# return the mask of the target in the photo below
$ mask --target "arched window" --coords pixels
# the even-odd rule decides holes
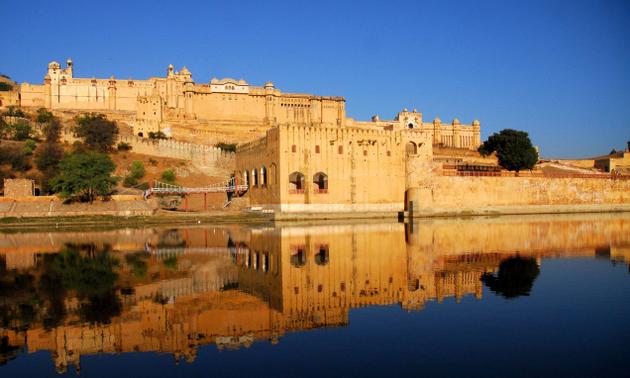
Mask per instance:
[[[252,177],[252,185],[253,187],[257,187],[258,185],[258,173],[256,169],[252,169],[251,173]]]
[[[315,189],[317,193],[327,193],[328,187],[328,178],[326,174],[322,172],[317,172],[313,177],[313,182],[315,185]]]
[[[295,193],[304,193],[305,184],[305,180],[304,175],[300,172],[294,172],[289,175],[289,186],[290,192]]]
[[[249,178],[249,174],[248,170],[244,170],[243,173],[243,178],[244,184],[249,186],[250,182]]]
[[[320,245],[318,252],[315,256],[315,261],[317,265],[326,265],[329,261],[329,250],[327,245]]]
[[[292,252],[290,260],[292,265],[299,268],[304,266],[306,263],[306,255],[305,246],[298,246],[292,248],[293,252]]]
[[[410,279],[408,282],[408,289],[410,292],[417,291],[420,287],[420,281],[417,279]]]
[[[262,271],[264,272],[268,272],[269,270],[269,256],[268,252],[263,252],[262,257]]]
[[[267,170],[265,166],[262,166],[260,169],[260,182],[262,187],[268,186],[267,185]]]
[[[409,123],[408,126],[409,129],[413,129],[414,128],[414,124],[413,123]]]
[[[297,145],[292,145],[291,152],[295,153],[297,149],[296,146]]]
[[[417,153],[417,147],[415,143],[410,141],[406,144],[405,149],[407,155],[416,155]]]

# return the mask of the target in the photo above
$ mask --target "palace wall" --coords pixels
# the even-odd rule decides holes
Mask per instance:
[[[414,201],[414,213],[418,215],[445,212],[470,213],[483,212],[506,212],[536,211],[564,212],[586,210],[601,210],[627,209],[630,204],[630,179],[598,178],[556,178],[534,177],[482,177],[440,176],[436,175],[422,178],[417,181],[418,185],[408,190],[408,200]]]

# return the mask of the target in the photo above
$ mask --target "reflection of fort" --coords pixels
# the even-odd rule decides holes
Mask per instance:
[[[627,261],[630,256],[630,216],[618,215],[574,218],[569,216],[517,221],[511,218],[477,219],[473,221],[435,220],[413,224],[413,233],[404,224],[382,224],[270,228],[249,230],[218,228],[195,228],[179,231],[133,231],[135,237],[110,234],[105,237],[111,244],[128,247],[117,248],[122,256],[138,250],[147,251],[149,268],[145,277],[136,277],[126,262],[119,269],[118,287],[132,287],[118,292],[123,306],[120,314],[104,325],[81,324],[70,312],[63,324],[49,330],[36,323],[25,331],[1,330],[11,345],[25,346],[29,352],[49,350],[59,371],[70,365],[79,366],[80,356],[88,354],[154,351],[173,354],[176,359],[194,360],[198,346],[212,344],[228,349],[248,346],[257,340],[276,342],[287,332],[349,324],[349,309],[365,306],[399,304],[406,310],[421,309],[427,301],[451,298],[458,300],[470,294],[481,299],[483,288],[479,278],[483,272],[494,271],[502,259],[517,254],[539,257],[558,256],[600,256]],[[24,270],[37,271],[39,255],[34,255],[32,264],[14,266]],[[160,263],[173,256],[177,257],[177,269],[170,270]],[[73,301],[66,299],[66,306],[71,309]],[[62,233],[51,237],[63,240]],[[12,252],[6,249],[1,252],[6,256]],[[9,235],[14,241],[20,235]]]

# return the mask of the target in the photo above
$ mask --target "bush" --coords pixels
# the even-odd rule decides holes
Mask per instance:
[[[34,160],[37,167],[43,175],[42,182],[42,190],[46,192],[51,192],[49,182],[58,172],[58,167],[60,162],[64,155],[63,147],[57,143],[43,142],[35,151]]]
[[[130,175],[131,175],[137,179],[140,179],[144,177],[146,172],[143,163],[140,161],[133,161],[131,165],[131,171]]]
[[[234,143],[224,143],[223,142],[215,144],[215,148],[216,147],[224,151],[232,152],[236,152],[236,146],[238,146]]]
[[[13,106],[9,106],[7,110],[3,113],[3,115],[8,116],[19,117],[23,117],[25,116],[24,112],[20,109]]]
[[[126,187],[134,187],[138,184],[138,180],[134,177],[131,175],[126,175],[123,181],[123,186]]]
[[[37,144],[34,140],[30,139],[27,139],[25,142],[23,149],[23,150],[27,155],[31,155],[35,149],[37,145]]]
[[[37,110],[36,121],[37,122],[43,124],[51,121],[55,118],[54,116],[51,112],[44,108],[40,108]]]
[[[156,166],[158,162],[158,161],[152,158],[150,158],[149,161],[150,164],[154,166]]]
[[[149,132],[148,135],[149,139],[167,139],[167,137],[162,131],[158,131],[156,132]]]
[[[131,145],[125,142],[119,142],[117,146],[117,150],[120,151],[129,151],[132,149]]]
[[[108,120],[103,114],[90,113],[76,118],[77,126],[75,130],[78,137],[82,138],[84,143],[88,149],[100,152],[106,152],[111,151],[119,132],[116,122]]]
[[[17,141],[22,141],[26,140],[30,138],[32,134],[32,128],[28,121],[20,120],[12,126],[13,132],[13,139]]]
[[[171,169],[167,169],[162,173],[161,178],[167,183],[174,184],[176,180],[176,176],[175,172]]]

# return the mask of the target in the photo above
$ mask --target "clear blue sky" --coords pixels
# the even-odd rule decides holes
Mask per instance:
[[[0,71],[19,81],[42,83],[48,61],[74,59],[76,76],[93,77],[145,78],[164,75],[169,62],[180,68],[186,64],[197,83],[207,82],[213,77],[234,77],[258,86],[270,79],[283,91],[345,96],[348,116],[365,121],[375,114],[388,119],[404,107],[419,109],[428,121],[437,116],[448,123],[455,117],[468,124],[477,117],[481,122],[483,137],[507,127],[528,131],[544,157],[580,157],[606,153],[612,148],[622,148],[630,137],[630,1],[339,1],[166,1],[67,1],[20,1],[0,0],[0,12],[3,16],[3,36]]]

